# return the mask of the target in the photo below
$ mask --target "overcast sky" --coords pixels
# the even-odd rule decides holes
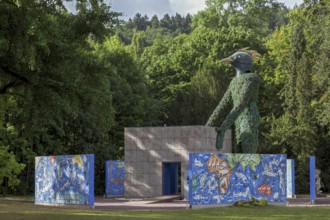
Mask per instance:
[[[188,13],[192,14],[196,14],[197,12],[205,9],[205,0],[104,0],[105,3],[110,4],[113,11],[122,12],[123,14],[122,19],[128,20],[128,18],[133,18],[136,13],[141,13],[139,14],[146,15],[150,18],[156,14],[160,18],[164,17],[162,16],[167,13],[171,15],[175,15],[175,13],[179,13],[181,15],[185,15]],[[282,2],[286,4],[289,8],[293,8],[294,4],[300,5],[304,0],[277,0],[278,2]],[[66,3],[66,5],[71,12],[75,11],[74,9],[75,1],[71,1],[73,2]]]
[[[151,18],[156,13],[160,19],[163,15],[167,13],[171,15],[175,14],[176,12],[182,15],[186,15],[187,13],[194,14],[201,10],[205,9],[205,0],[105,0],[105,2],[109,3],[114,11],[122,12],[124,15],[123,17],[125,20],[131,17],[132,18],[138,12],[143,15],[146,14]],[[284,2],[288,7],[292,8],[295,4],[299,4],[303,2],[303,0],[278,0],[278,2]]]

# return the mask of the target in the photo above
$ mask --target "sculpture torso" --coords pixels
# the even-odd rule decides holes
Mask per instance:
[[[258,144],[259,113],[257,107],[257,103],[258,93],[261,81],[260,77],[253,73],[251,73],[252,69],[253,56],[257,57],[261,55],[254,51],[250,51],[242,50],[220,61],[222,63],[230,63],[236,70],[237,76],[232,80],[227,90],[222,99],[208,120],[207,125],[212,126],[217,126],[222,125],[216,129],[217,133],[216,148],[222,148],[225,131],[228,130],[235,122],[236,141],[242,145],[243,153],[256,153]]]
[[[221,148],[222,146],[224,133],[228,129],[235,123],[236,142],[241,144],[244,153],[256,153],[258,145],[258,143],[259,111],[258,113],[257,104],[258,92],[261,82],[261,78],[254,73],[244,73],[237,76],[232,80],[228,88],[221,101],[209,119],[206,125],[213,126],[222,125],[216,129],[218,133],[216,147]]]
[[[258,131],[259,121],[259,112],[257,106],[258,92],[260,85],[261,81],[260,77],[253,73],[246,73],[238,76],[233,79],[230,84],[228,89],[230,93],[233,104],[233,106],[237,106],[243,102],[247,102],[242,111],[235,121],[236,139],[237,142],[241,142],[241,135],[244,131],[248,130],[252,130],[256,132]],[[247,97],[243,95],[245,88],[249,90],[249,96]],[[241,100],[243,99],[249,99],[247,100]]]

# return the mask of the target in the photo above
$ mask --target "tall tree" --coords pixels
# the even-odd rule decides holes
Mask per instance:
[[[282,10],[280,6],[274,2],[266,1],[247,1],[243,4],[238,4],[239,1],[227,7],[232,1],[214,1],[217,5],[209,4],[206,10],[197,14],[193,19],[193,26],[194,30],[188,35],[180,35],[172,39],[165,40],[161,39],[150,47],[146,47],[141,57],[142,67],[143,72],[145,73],[152,91],[163,101],[164,105],[163,119],[165,124],[189,124],[193,123],[204,124],[208,115],[216,106],[216,102],[205,97],[200,98],[213,105],[208,109],[201,110],[206,105],[197,105],[193,98],[193,94],[199,93],[195,89],[200,88],[195,78],[196,74],[211,80],[215,75],[214,71],[219,70],[217,84],[222,85],[229,82],[230,70],[214,62],[221,57],[225,57],[241,48],[250,47],[262,53],[265,49],[264,44],[265,39],[272,30],[269,25],[271,21],[267,14]],[[203,112],[204,115],[194,116],[193,109],[197,112]],[[219,94],[223,94],[226,88],[225,86],[221,86]],[[175,16],[174,22],[180,20],[179,16]],[[201,72],[210,73],[212,77],[201,73]],[[217,67],[210,68],[210,63]],[[202,90],[206,92],[202,95],[208,96],[206,90]],[[165,15],[163,22],[168,19]],[[200,81],[201,84],[206,80],[204,79]],[[222,97],[217,97],[219,101]],[[191,85],[194,80],[194,86]]]
[[[132,45],[131,43],[134,53],[134,54],[136,58],[140,58],[141,54],[142,55],[144,48],[144,40],[143,40],[141,32],[135,32],[135,33],[132,39]]]
[[[86,152],[89,145],[101,141],[105,132],[114,122],[114,114],[108,80],[107,76],[103,73],[104,68],[98,64],[96,57],[92,53],[91,41],[102,41],[106,35],[111,33],[111,28],[118,23],[118,13],[112,12],[109,7],[101,1],[77,1],[77,14],[68,13],[61,1],[15,1],[9,0],[0,2],[0,46],[1,50],[0,55],[0,102],[4,104],[0,106],[1,119],[0,136],[0,146],[9,146],[10,151],[14,152],[17,160],[26,164],[19,188],[22,193],[31,192],[33,183],[34,155],[65,154],[63,153]]]
[[[278,75],[277,82],[281,82],[277,85],[283,85],[283,89],[282,98],[284,102],[282,115],[278,116],[281,111],[277,111],[276,116],[267,122],[272,125],[269,135],[272,145],[277,149],[289,156],[297,159],[298,168],[296,173],[297,183],[297,191],[304,192],[308,189],[308,185],[299,183],[305,182],[308,177],[308,157],[316,150],[317,140],[317,128],[312,105],[314,95],[312,82],[313,76],[312,66],[313,65],[309,50],[310,39],[308,37],[309,22],[304,15],[305,10],[295,9],[290,14],[290,22],[288,26],[275,32],[274,36],[282,36],[282,38],[288,40],[276,41],[279,44],[273,48],[279,49],[276,54],[273,52],[269,54],[276,57],[275,61],[277,64],[275,71]],[[281,34],[287,33],[286,36]]]
[[[151,19],[151,27],[154,28],[158,28],[159,26],[159,20],[157,16],[158,15],[154,15]]]
[[[328,159],[330,156],[329,152],[330,152],[330,106],[330,53],[329,55],[330,41],[328,37],[330,33],[330,1],[326,0],[314,2],[306,1],[305,4],[308,9],[306,12],[306,16],[309,22],[307,34],[309,37],[309,50],[313,53],[313,57],[312,61],[313,67],[312,71],[313,73],[312,83],[313,87],[313,100],[311,105],[313,108],[315,117],[317,124],[317,131],[316,129],[317,139],[316,154],[317,168],[321,170],[322,191],[326,192],[330,192],[330,164]]]
[[[280,144],[286,144],[289,148],[287,152],[288,153],[292,152],[300,161],[306,161],[307,157],[313,152],[315,145],[315,128],[313,122],[314,120],[311,105],[312,97],[311,78],[312,78],[310,66],[306,48],[306,41],[303,27],[300,25],[294,26],[290,44],[291,47],[288,59],[286,62],[286,66],[288,74],[288,78],[284,88],[284,100],[285,104],[284,107],[285,113],[281,117],[273,128],[273,134],[282,135]]]
[[[173,30],[173,28],[172,21],[169,15],[170,14],[165,14],[164,16],[160,21],[160,27],[166,28],[172,30]]]

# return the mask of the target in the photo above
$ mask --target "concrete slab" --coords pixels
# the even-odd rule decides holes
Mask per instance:
[[[124,210],[131,211],[158,211],[183,210],[188,209],[189,206],[187,201],[175,200],[178,196],[172,197],[174,196],[169,196],[163,197],[164,196],[160,197],[144,199],[137,199],[115,198],[96,198],[94,203],[95,209],[102,210],[120,211]]]
[[[330,197],[317,197],[314,204],[311,204],[310,198],[292,198],[288,199],[288,201],[287,206],[296,207],[308,207],[325,206],[330,206]]]
[[[181,195],[175,195],[173,196],[162,196],[144,199],[138,198],[103,198],[99,197],[95,198],[95,209],[103,210],[120,211],[124,210],[131,211],[162,211],[181,210],[185,210],[190,208],[188,201],[184,200],[180,200]],[[315,204],[310,204],[309,198],[296,198],[288,199],[287,206],[292,207],[308,207],[325,206],[330,207],[330,197],[318,197]],[[207,206],[202,206],[199,208],[207,208]],[[220,205],[215,207],[221,207]]]

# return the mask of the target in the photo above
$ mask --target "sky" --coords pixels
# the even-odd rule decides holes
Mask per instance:
[[[134,17],[135,14],[138,13],[145,15],[145,14],[150,18],[156,14],[160,18],[162,18],[164,14],[175,15],[177,12],[181,15],[186,15],[187,13],[194,14],[205,9],[205,0],[104,0],[105,3],[111,5],[111,9],[114,11],[123,13],[122,19],[127,20]],[[300,5],[304,0],[276,0],[279,2],[285,3],[288,8],[293,8],[295,4]],[[74,6],[76,1],[71,1],[73,2],[66,3],[66,5],[70,11],[75,11]]]
[[[126,20],[129,18],[133,18],[135,14],[139,12],[142,15],[146,14],[150,18],[155,14],[160,18],[167,13],[171,15],[178,13],[182,15],[186,15],[188,13],[192,14],[196,14],[197,12],[205,9],[205,0],[103,0],[108,3],[109,3],[114,11],[122,12],[124,16],[122,18]],[[292,8],[296,4],[298,5],[304,1],[302,0],[276,0],[279,2],[286,3],[287,7]]]

